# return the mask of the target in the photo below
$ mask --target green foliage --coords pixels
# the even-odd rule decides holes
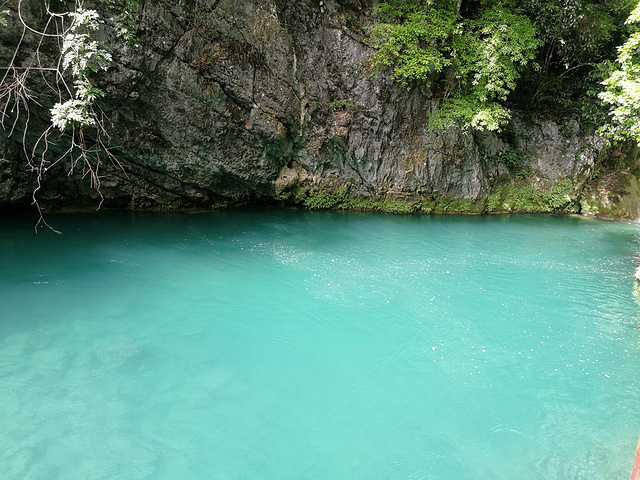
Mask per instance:
[[[525,169],[530,165],[531,160],[531,156],[528,152],[512,147],[507,147],[505,150],[489,158],[489,161],[494,164],[500,163],[511,169],[523,169],[519,173],[526,171]]]
[[[391,68],[395,77],[406,81],[412,79],[429,82],[440,101],[440,107],[430,119],[430,128],[445,128],[457,125],[468,126],[482,130],[499,130],[509,119],[508,101],[539,116],[555,119],[560,117],[578,119],[583,131],[600,126],[607,120],[602,101],[610,108],[611,122],[601,131],[616,139],[632,138],[640,143],[640,95],[635,84],[639,75],[635,53],[640,46],[636,24],[640,19],[637,9],[629,15],[638,0],[523,0],[518,2],[503,0],[466,0],[457,3],[461,10],[456,12],[456,2],[440,0],[386,0],[376,10],[379,22],[372,28],[370,37],[377,50],[372,62],[375,69]],[[626,37],[630,37],[614,63],[615,47]]]
[[[447,73],[437,86],[441,89],[442,105],[431,120],[430,127],[443,129],[457,124],[481,130],[498,130],[508,121],[510,114],[502,103],[515,86],[521,69],[532,59],[538,44],[532,22],[507,0],[485,0],[480,7],[465,17],[455,10],[455,2],[428,0],[386,0],[376,10],[379,21],[372,29],[370,37],[377,50],[373,58],[374,68],[392,67],[394,77],[405,80],[414,78],[436,85],[439,73]]]
[[[472,127],[478,130],[487,131],[499,131],[507,123],[511,116],[508,109],[496,102],[483,101],[474,98],[474,95],[461,95],[456,98],[445,98],[439,108],[429,120],[429,126],[433,129],[445,129],[460,124],[464,127]]]
[[[586,215],[597,215],[599,212],[599,207],[597,199],[585,197],[582,197],[579,202],[581,214]]]
[[[578,204],[572,197],[573,186],[570,180],[564,179],[555,184],[550,193],[540,192],[534,189],[532,185],[524,182],[518,182],[504,187],[500,187],[487,199],[487,211],[507,211],[531,213],[549,213],[553,212],[574,213],[578,211]]]
[[[63,71],[69,69],[74,79],[75,91],[74,97],[64,102],[58,102],[51,108],[52,125],[62,131],[73,126],[85,127],[97,125],[93,105],[95,101],[103,96],[103,91],[94,86],[89,79],[90,75],[101,70],[106,70],[111,60],[111,54],[107,52],[102,43],[92,39],[91,34],[98,29],[101,22],[97,11],[79,8],[76,12],[66,14],[72,18],[72,25],[64,36],[62,48],[62,65]]]
[[[541,44],[536,59],[521,76],[516,89],[509,100],[518,104],[520,109],[540,117],[556,120],[560,118],[571,118],[578,121],[583,132],[597,128],[605,122],[606,110],[596,95],[602,90],[600,82],[608,76],[607,66],[615,56],[615,49],[629,33],[625,21],[635,2],[630,0],[523,0],[519,4],[522,12],[530,18],[537,30]]]
[[[347,195],[341,190],[334,192],[316,192],[302,197],[301,199],[304,206],[310,209],[322,209],[339,208],[345,206],[347,201],[349,200]]]
[[[499,211],[501,207],[502,187],[498,187],[487,199],[486,209],[488,212],[492,212]]]
[[[629,10],[629,0],[521,0],[520,5],[522,10],[532,21],[544,43],[539,59],[540,70],[543,75],[549,72],[559,73],[586,62],[592,63],[610,49],[610,41],[614,40]]]
[[[3,10],[1,11],[0,12],[0,26],[6,26],[7,24],[7,17],[9,13],[9,11],[7,10]]]
[[[517,13],[517,9],[505,7],[505,2],[495,1],[486,7],[476,20],[468,20],[462,25],[464,32],[460,35],[453,37],[458,59],[458,77],[476,87],[475,95],[481,101],[498,100],[506,100],[507,95],[513,90],[518,75],[518,67],[526,65],[532,58],[538,43],[535,37],[535,29],[528,18]]]
[[[527,179],[531,177],[532,173],[531,171],[525,168],[524,169],[518,170],[514,175],[514,179],[516,180],[523,179]]]
[[[615,112],[618,138],[633,135],[633,122],[623,122],[634,115],[631,92],[614,86],[629,85],[627,81],[634,73],[627,68],[618,68],[621,72],[612,77],[610,65],[615,56],[615,47],[634,30],[633,24],[640,16],[632,17],[629,24],[624,22],[638,0],[465,0],[458,2],[439,0],[385,0],[376,10],[378,22],[371,30],[370,40],[377,49],[372,62],[374,69],[390,68],[397,79],[428,81],[441,105],[430,119],[431,128],[445,128],[458,124],[484,130],[498,130],[509,120],[508,104],[514,104],[538,116],[555,119],[560,117],[578,119],[583,131],[600,126],[605,121],[606,110],[598,98],[604,78],[612,78],[605,101],[623,107]]]
[[[211,207],[213,209],[224,209],[228,208],[231,204],[227,201],[219,201],[217,202],[212,204]]]
[[[569,204],[572,200],[570,194],[573,190],[573,186],[570,180],[566,179],[563,179],[554,186],[551,193],[544,196],[546,203],[550,206],[552,210],[556,211]]]
[[[111,60],[111,56],[100,42],[96,41],[91,38],[91,33],[99,28],[100,22],[98,13],[93,10],[88,10],[80,9],[76,12],[67,13],[72,18],[73,22],[69,32],[65,35],[61,51],[62,55],[62,65],[64,70],[70,68],[73,76],[77,78],[84,77],[91,73],[106,69]]]
[[[509,168],[513,174],[515,180],[529,179],[532,173],[530,169],[531,156],[528,152],[512,147],[507,147],[506,149],[499,153],[488,158],[489,162],[494,165],[502,164]]]
[[[378,69],[384,66],[393,66],[394,77],[429,80],[434,72],[440,72],[451,64],[451,38],[457,26],[457,15],[453,8],[453,2],[435,2],[416,0],[389,0],[380,4],[376,11],[380,23],[375,24],[372,28],[370,37],[377,49],[373,58],[374,66]]]
[[[525,212],[529,213],[536,212],[544,212],[548,210],[545,208],[544,199],[536,192],[531,185],[525,185],[517,188],[511,188],[509,192],[511,196],[510,200],[514,203],[511,204],[511,209],[518,212]]]
[[[450,202],[448,206],[447,211],[464,213],[472,211],[472,204],[471,200],[467,199],[458,199]]]
[[[115,22],[115,28],[116,34],[119,38],[123,38],[127,43],[135,47],[139,46],[136,32],[138,29],[138,17],[140,9],[140,0],[109,0],[108,3],[110,13]]]
[[[617,62],[618,66],[603,83],[605,90],[599,96],[604,103],[610,106],[610,112],[611,122],[600,131],[616,140],[625,139],[631,139],[640,145],[640,54],[640,31],[635,31],[618,50]],[[640,22],[640,2],[627,19],[628,24],[636,24]]]
[[[335,100],[324,105],[329,109],[332,110],[357,110],[361,108],[360,106],[356,104],[352,101],[347,99],[343,99],[339,100]]]
[[[51,110],[52,122],[53,126],[63,131],[72,125],[79,125],[84,127],[95,125],[95,120],[93,114],[90,112],[86,102],[80,99],[71,99],[63,103],[56,103]]]

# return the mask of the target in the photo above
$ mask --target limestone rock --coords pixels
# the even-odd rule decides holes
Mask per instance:
[[[596,216],[605,219],[622,219],[635,221],[640,218],[640,184],[636,176],[630,173],[622,172],[612,172],[591,182],[584,193],[581,202],[583,214]]]
[[[138,3],[137,48],[114,36],[115,21],[108,19],[101,34],[113,53],[114,65],[97,81],[107,94],[101,106],[109,120],[110,146],[124,168],[104,162],[100,172],[105,205],[141,207],[172,204],[206,206],[218,204],[279,201],[284,191],[302,183],[317,190],[347,187],[349,195],[361,198],[405,199],[427,197],[483,203],[499,185],[509,181],[516,172],[490,159],[511,147],[530,156],[529,175],[534,188],[544,190],[568,178],[578,191],[591,175],[605,142],[594,134],[581,134],[576,123],[566,138],[554,122],[515,118],[509,128],[511,135],[480,135],[458,129],[434,131],[428,129],[428,118],[438,106],[429,89],[418,83],[401,84],[382,73],[371,75],[366,66],[372,52],[363,35],[371,19],[373,2],[369,0],[325,1],[322,8],[314,1],[275,0],[196,2],[159,0]],[[27,168],[19,133],[10,137],[0,131],[0,203],[29,201],[35,182]],[[63,162],[46,174],[38,197],[54,205],[98,204],[80,168],[69,177],[70,164]],[[7,61],[19,39],[13,16],[11,25],[0,30],[0,63]],[[27,141],[29,147],[48,124],[48,110],[34,105]],[[92,2],[106,19],[111,14],[106,0]],[[28,36],[24,58],[35,43]],[[9,6],[15,8],[16,0],[9,0]]]

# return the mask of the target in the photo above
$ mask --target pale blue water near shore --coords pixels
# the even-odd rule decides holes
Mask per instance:
[[[534,479],[628,479],[640,426],[640,309],[633,296],[633,273],[640,260],[640,229],[637,225],[553,216],[436,217],[266,210],[170,214],[109,213],[50,215],[49,220],[64,232],[59,237],[46,230],[34,235],[31,221],[0,219],[0,479],[411,479],[459,480]]]

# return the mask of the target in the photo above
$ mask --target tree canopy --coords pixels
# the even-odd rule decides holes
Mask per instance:
[[[634,31],[626,41],[618,50],[617,67],[604,81],[605,90],[599,94],[600,99],[610,107],[611,122],[603,127],[602,132],[616,139],[630,139],[640,144],[640,31]],[[634,26],[640,23],[640,2],[628,18],[627,23]]]
[[[458,121],[479,129],[497,130],[509,119],[509,112],[501,103],[513,89],[522,67],[532,60],[539,43],[535,36],[536,31],[531,21],[507,0],[486,0],[476,8],[461,13],[462,2],[455,4],[449,1],[425,0],[389,0],[378,7],[377,14],[381,22],[373,27],[371,37],[378,49],[373,61],[378,67],[391,66],[396,78],[425,80],[434,83],[439,74],[445,72],[445,81],[441,84],[443,103],[432,121],[432,126],[447,127]]]
[[[594,123],[603,122],[603,109],[594,92],[602,90],[600,83],[604,78],[616,53],[616,48],[629,33],[629,23],[624,22],[638,0],[459,0],[455,2],[444,0],[385,0],[376,10],[377,22],[372,28],[370,37],[376,49],[372,64],[377,69],[390,69],[393,76],[403,81],[426,81],[440,101],[438,110],[430,121],[432,128],[442,128],[456,124],[481,130],[499,130],[510,118],[509,103],[519,103],[542,114],[551,109],[554,115],[582,116]]]

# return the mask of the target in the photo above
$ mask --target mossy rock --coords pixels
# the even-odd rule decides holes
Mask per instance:
[[[469,199],[451,199],[439,198],[435,201],[435,205],[433,208],[433,213],[449,213],[456,214],[454,213],[471,214],[480,214],[484,212],[485,208],[485,204],[484,199],[479,201],[473,201]]]
[[[566,179],[560,181],[553,186],[550,191],[540,191],[534,188],[525,178],[514,183],[497,187],[486,200],[486,211],[498,213],[505,212],[532,213],[577,213],[579,208],[574,191],[574,187],[570,180]]]
[[[588,185],[584,192],[580,202],[582,214],[596,216],[603,219],[624,220],[637,220],[640,216],[640,184],[636,176],[630,173],[620,172],[611,172]]]
[[[312,210],[325,209],[357,210],[393,213],[482,213],[484,209],[484,201],[474,202],[468,199],[455,199],[451,200],[440,197],[418,197],[407,199],[402,199],[391,197],[379,197],[375,198],[350,195],[345,187],[334,190],[322,190],[305,185],[282,192],[279,197],[283,202],[295,204]]]

